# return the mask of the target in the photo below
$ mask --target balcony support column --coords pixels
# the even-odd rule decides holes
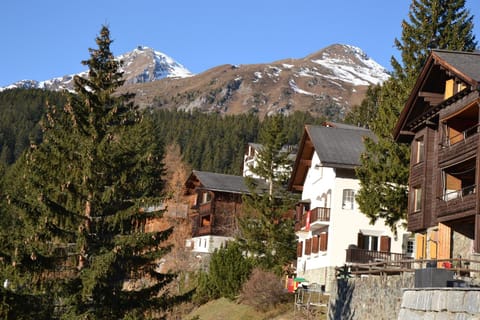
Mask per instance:
[[[480,215],[476,213],[475,217],[475,221],[474,240],[474,252],[476,253],[480,253]]]

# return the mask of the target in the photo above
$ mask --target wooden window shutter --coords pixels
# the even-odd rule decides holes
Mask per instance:
[[[429,245],[429,259],[437,259],[438,245],[438,232],[439,231],[435,230],[431,232],[430,237],[429,236],[430,241],[428,241]]]
[[[311,253],[312,243],[312,239],[310,238],[311,239],[306,239],[305,244],[305,255],[310,255]]]
[[[425,259],[426,257],[426,235],[422,234],[416,234],[415,237],[416,252],[415,253],[415,259]]]
[[[437,258],[440,259],[450,259],[451,257],[450,253],[451,251],[451,228],[445,224],[439,223],[438,226],[438,254]]]
[[[357,238],[357,245],[359,249],[364,249],[364,237],[362,233],[360,232],[359,231]]]
[[[381,236],[380,239],[380,251],[385,252],[390,252],[391,246],[391,238],[387,236]]]
[[[320,234],[320,251],[327,251],[328,243],[328,233],[324,233]]]
[[[303,205],[297,205],[296,208],[296,221],[301,221],[302,219],[303,209]]]
[[[303,242],[301,241],[300,240],[297,244],[297,257],[302,257],[303,253]]]
[[[319,237],[320,236],[316,235],[312,238],[313,240],[312,249],[312,253],[318,253],[319,251]]]

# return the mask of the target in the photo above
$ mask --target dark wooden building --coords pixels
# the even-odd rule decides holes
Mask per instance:
[[[480,136],[478,128],[479,121],[480,53],[434,50],[429,56],[418,78],[394,130],[394,136],[397,141],[409,143],[411,147],[408,217],[408,230],[417,233],[416,242],[416,258],[450,258],[480,252],[480,199],[478,190],[480,167]]]
[[[237,218],[242,213],[242,194],[249,194],[249,190],[245,183],[245,177],[239,176],[200,171],[193,171],[190,175],[185,184],[186,189],[185,193],[189,200],[189,216],[192,227],[192,246],[198,251],[211,252],[227,240],[233,238],[238,230]]]

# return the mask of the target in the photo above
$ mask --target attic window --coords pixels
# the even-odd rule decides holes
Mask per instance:
[[[453,78],[446,81],[445,86],[444,99],[446,100],[461,91],[465,89],[466,87],[464,83],[455,81]]]

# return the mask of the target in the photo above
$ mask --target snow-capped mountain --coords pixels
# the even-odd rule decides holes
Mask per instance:
[[[320,51],[317,55],[310,57],[311,61],[324,67],[327,69],[331,70],[331,75],[323,75],[324,77],[328,77],[333,80],[338,80],[344,82],[350,82],[354,85],[362,85],[381,84],[389,78],[386,69],[370,58],[360,48],[348,45],[338,45],[329,48],[329,50]]]
[[[125,83],[138,83],[149,82],[166,78],[180,78],[194,76],[191,72],[182,65],[170,57],[165,54],[147,47],[139,46],[132,51],[116,57],[116,59],[123,62],[122,70],[124,74]],[[75,75],[79,75],[83,77],[87,77],[87,71],[76,74],[67,75],[43,81],[29,80],[22,80],[14,83],[6,87],[0,88],[0,91],[13,88],[39,88],[51,90],[73,90],[73,79]]]
[[[316,116],[324,116],[331,120],[341,120],[350,109],[361,102],[369,85],[380,84],[389,78],[387,70],[366,55],[360,48],[348,45],[334,44],[304,58],[296,59],[287,59],[265,64],[231,65],[221,65],[195,75],[173,59],[162,53],[147,47],[139,47],[117,58],[122,61],[126,84],[119,90],[136,93],[136,103],[141,107],[174,108],[182,110],[195,110],[231,114],[253,112],[261,115],[280,113],[288,114],[297,111],[307,111]],[[15,83],[7,88],[21,87],[26,88],[45,88],[51,90],[73,89],[73,74],[40,82],[28,80]],[[86,78],[86,73],[80,74]]]
[[[296,111],[307,111],[315,115],[321,115],[332,119],[341,120],[348,110],[361,102],[369,85],[379,84],[389,78],[387,71],[359,48],[350,45],[334,44],[302,59],[287,59],[265,64],[233,65],[221,65],[191,77],[168,81],[161,81],[127,86],[126,90],[137,92],[136,101],[138,105],[187,110],[199,109],[206,112],[233,113],[255,112],[261,115],[276,113],[290,113]]]
[[[119,56],[118,59],[123,62],[123,71],[127,83],[140,83],[149,82],[165,78],[181,78],[193,76],[191,72],[182,65],[170,57],[160,52],[147,47],[140,46],[130,52]]]

